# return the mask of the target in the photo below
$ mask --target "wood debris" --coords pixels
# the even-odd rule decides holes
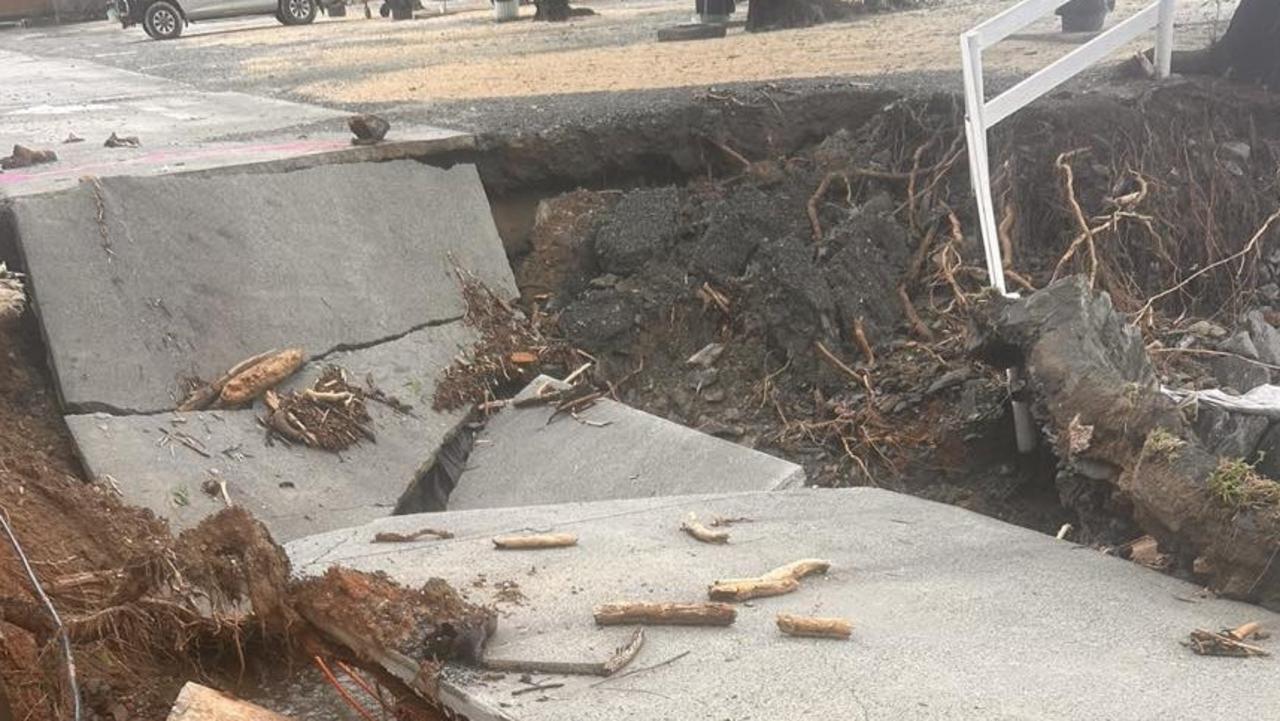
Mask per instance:
[[[365,405],[366,391],[349,383],[345,371],[335,366],[328,366],[310,389],[280,394],[268,389],[263,398],[267,414],[259,420],[273,435],[311,447],[334,451],[343,450],[363,440],[376,441],[376,437],[370,427],[372,420]]]
[[[197,379],[192,380],[187,395],[177,407],[178,411],[194,411],[217,407],[232,407],[252,400],[290,375],[300,367],[303,357],[303,349],[295,348],[282,351],[272,350],[252,356],[240,362],[211,382],[205,383]],[[222,397],[223,392],[234,381],[233,389],[228,392],[230,402]],[[263,363],[271,364],[258,370],[253,370]],[[292,364],[287,373],[281,373]],[[267,381],[274,376],[274,382]]]
[[[286,717],[252,704],[230,698],[215,690],[189,681],[183,686],[168,715],[167,721],[290,721]]]
[[[829,561],[814,559],[802,559],[773,570],[759,577],[749,578],[717,580],[707,590],[712,601],[728,601],[735,602],[790,593],[798,588],[800,580],[810,575],[827,573],[831,565]]]
[[[372,541],[374,543],[399,543],[416,541],[426,536],[432,536],[441,540],[450,539],[454,537],[454,533],[444,530],[429,528],[424,528],[411,533],[405,534],[394,532],[380,532],[375,535]]]
[[[1189,634],[1189,639],[1183,644],[1199,655],[1239,657],[1261,657],[1270,656],[1272,652],[1245,642],[1251,638],[1258,639],[1265,638],[1259,623],[1250,622],[1233,629],[1228,629],[1218,632],[1196,629]]]
[[[600,626],[637,624],[644,625],[714,626],[725,626],[733,624],[736,619],[736,608],[725,603],[669,603],[647,602],[615,602],[597,605],[593,611],[595,622]]]
[[[776,625],[782,633],[793,636],[841,639],[848,639],[852,633],[852,623],[845,619],[832,617],[828,618],[799,616],[790,614],[777,614],[776,619]]]
[[[729,540],[730,535],[727,531],[719,530],[712,530],[698,521],[696,514],[690,513],[681,524],[681,530],[701,542],[711,544],[726,544]]]
[[[0,159],[0,169],[14,169],[28,167],[34,165],[58,161],[57,155],[51,150],[32,149],[21,145],[14,145],[11,155]]]
[[[579,540],[575,534],[567,533],[547,533],[545,534],[519,535],[512,535],[496,537],[492,539],[497,549],[504,550],[526,550],[556,548],[575,546]]]
[[[104,147],[113,148],[136,148],[141,146],[139,136],[120,136],[113,131],[104,143]]]

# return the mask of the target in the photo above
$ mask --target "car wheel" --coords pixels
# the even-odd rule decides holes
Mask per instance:
[[[281,0],[278,17],[283,24],[290,25],[302,25],[311,23],[316,17],[318,8],[316,0]]]
[[[146,33],[154,39],[161,40],[178,38],[182,33],[184,22],[181,12],[176,5],[168,0],[157,0],[147,7],[143,19],[143,27]]]

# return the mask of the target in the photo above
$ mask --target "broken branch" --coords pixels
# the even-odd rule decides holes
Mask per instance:
[[[736,611],[731,605],[720,603],[697,603],[691,604],[644,602],[616,602],[597,605],[593,612],[595,622],[601,626],[638,624],[645,625],[723,626],[732,625],[736,619]]]
[[[776,625],[782,633],[793,636],[822,638],[845,639],[850,638],[852,631],[852,623],[842,618],[834,618],[808,617],[789,614],[777,614],[776,619]]]
[[[523,550],[556,548],[573,546],[577,544],[578,538],[575,534],[565,533],[551,533],[549,534],[515,535],[496,537],[492,539],[496,547],[501,550]]]
[[[643,629],[636,629],[626,644],[618,648],[609,658],[602,662],[585,662],[539,661],[516,659],[485,659],[482,664],[485,668],[495,671],[511,673],[528,673],[566,675],[590,675],[608,677],[629,664],[639,652],[645,640]]]
[[[723,544],[728,542],[730,534],[726,531],[714,531],[704,525],[697,520],[697,515],[691,512],[681,525],[681,530],[696,539],[704,543],[713,544]]]
[[[442,530],[431,528],[424,528],[411,533],[405,534],[393,532],[380,532],[376,534],[372,542],[377,543],[394,543],[411,542],[426,536],[430,535],[442,540],[454,538],[454,534],[446,530]]]

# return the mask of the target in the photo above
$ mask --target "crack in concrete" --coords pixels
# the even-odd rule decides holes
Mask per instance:
[[[430,328],[445,326],[462,321],[464,316],[460,315],[447,318],[427,321],[413,326],[401,332],[364,342],[338,344],[322,352],[308,357],[306,365],[322,362],[335,354],[363,350],[400,340],[413,333]],[[168,408],[148,410],[124,407],[93,401],[65,405],[65,415],[86,415],[103,413],[116,417],[141,416],[157,416],[176,412],[174,408]],[[179,402],[174,400],[175,407]],[[221,410],[236,410],[234,409],[217,409]]]

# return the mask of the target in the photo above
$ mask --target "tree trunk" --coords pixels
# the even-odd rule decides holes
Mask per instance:
[[[534,18],[535,21],[545,21],[558,22],[568,20],[571,15],[571,11],[569,5],[569,0],[535,0],[536,10]]]
[[[1280,89],[1280,3],[1276,0],[1242,0],[1236,11],[1224,36],[1208,50],[1174,54],[1174,72],[1197,74],[1229,74],[1240,80],[1263,83],[1274,89]]]

